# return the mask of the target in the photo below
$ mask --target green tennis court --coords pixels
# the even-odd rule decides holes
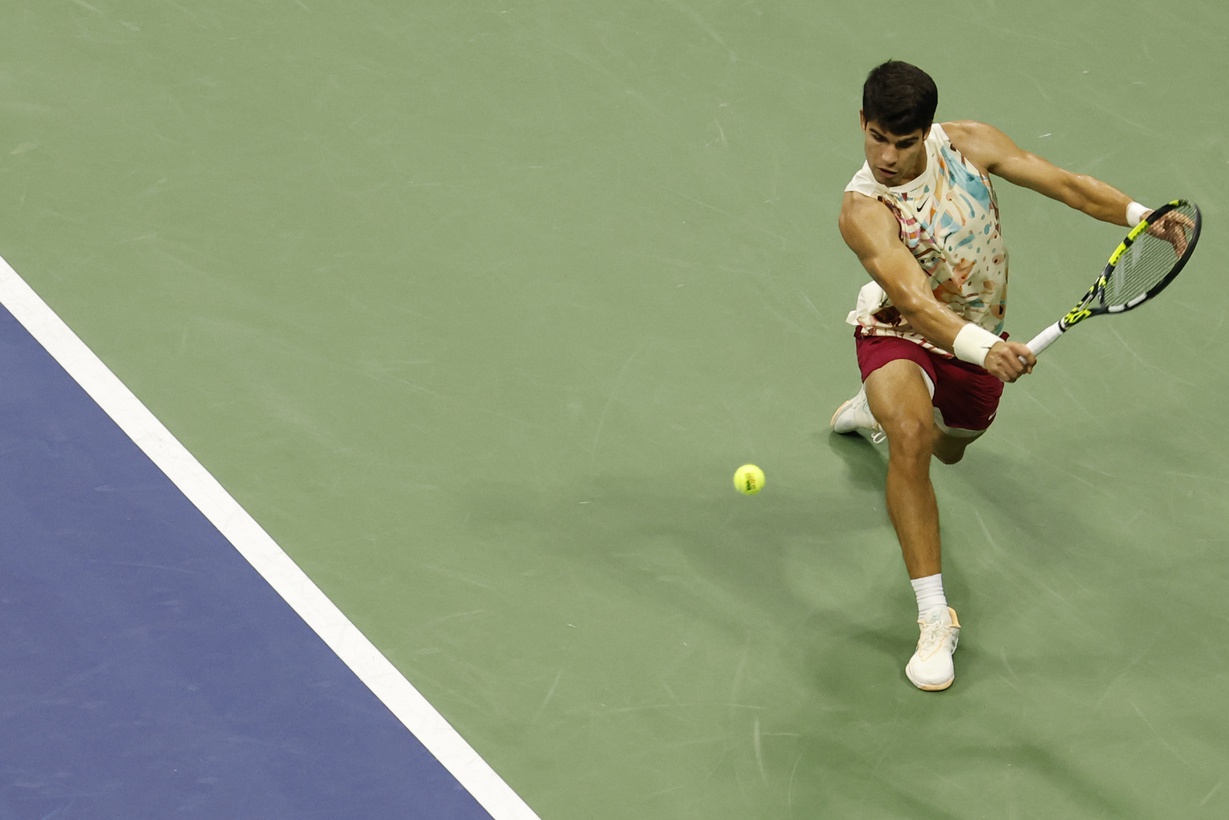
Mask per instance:
[[[1219,89],[1229,74],[1229,6],[1204,0],[1160,13],[1154,3],[951,2],[939,9],[757,0],[638,0],[598,6],[550,0],[460,3],[79,0],[12,4],[0,24],[0,252],[543,820],[862,818],[1209,818],[1229,815],[1229,534],[1227,279],[1223,278],[1229,122]],[[1183,195],[1203,208],[1204,237],[1187,271],[1154,303],[1125,317],[1088,322],[1044,354],[1035,374],[1008,388],[995,428],[955,467],[934,466],[945,539],[945,584],[964,624],[953,689],[935,696],[914,690],[902,672],[917,635],[912,597],[883,502],[883,449],[829,434],[828,418],[859,380],[846,314],[866,276],[835,230],[842,188],[863,160],[857,116],[862,78],[884,58],[908,59],[932,72],[940,87],[939,119],[984,119],[1060,166],[1090,172],[1149,204]],[[1122,232],[1004,183],[998,189],[1014,272],[1007,329],[1022,341],[1053,321],[1084,291]],[[730,486],[734,468],[750,461],[765,469],[765,491],[747,499]]]

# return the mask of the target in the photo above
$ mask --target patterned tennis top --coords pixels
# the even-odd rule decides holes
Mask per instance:
[[[1000,229],[997,199],[990,179],[956,150],[940,124],[935,123],[925,141],[927,164],[921,176],[900,186],[888,188],[875,180],[867,162],[844,189],[878,199],[893,213],[900,225],[900,236],[917,261],[936,298],[961,317],[999,335],[1003,331],[1008,277],[1008,253]],[[877,283],[871,282],[860,291],[857,305],[847,318],[863,335],[901,336],[945,354],[914,332]]]

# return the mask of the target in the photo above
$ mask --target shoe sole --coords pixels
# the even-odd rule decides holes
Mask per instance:
[[[836,430],[836,426],[837,418],[850,406],[854,403],[853,399],[847,400],[838,407],[830,420],[830,428],[835,432],[841,435],[850,436],[854,436],[861,435],[872,443],[877,445],[882,443],[886,439],[886,435],[879,426],[869,430],[866,428],[855,427],[849,430],[841,431]]]
[[[917,688],[923,691],[933,692],[936,691],[943,691],[949,688],[954,683],[954,676],[944,683],[936,684],[919,684],[910,677],[909,680]]]
[[[845,400],[837,409],[830,420],[830,428],[834,431],[836,431],[836,422],[838,417],[853,403],[852,400]],[[854,434],[858,433],[856,428],[852,430],[840,432],[839,434],[846,435]]]

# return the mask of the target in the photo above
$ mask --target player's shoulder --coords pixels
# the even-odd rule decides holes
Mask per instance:
[[[843,196],[842,205],[838,220],[839,230],[846,243],[853,249],[858,250],[884,234],[894,237],[898,235],[899,226],[889,209],[877,198],[854,191],[846,191]]]
[[[888,213],[880,198],[853,190],[846,190],[843,195],[840,217],[842,222],[848,219],[855,219],[864,218],[870,214]]]
[[[993,171],[1000,163],[1019,153],[1019,148],[1002,130],[991,124],[970,120],[941,123],[951,145],[965,157],[979,167]]]
[[[841,214],[848,213],[856,213],[865,209],[876,208],[883,209],[883,204],[877,196],[853,190],[847,189],[843,194]]]
[[[966,149],[977,150],[993,150],[999,146],[1012,145],[1011,138],[995,125],[979,122],[975,119],[956,119],[948,123],[939,124],[956,150],[967,155]]]
[[[959,148],[964,144],[992,139],[1003,133],[996,127],[984,122],[972,120],[957,120],[937,124],[953,145]]]

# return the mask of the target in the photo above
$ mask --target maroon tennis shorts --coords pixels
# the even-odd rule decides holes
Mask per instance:
[[[908,339],[886,336],[864,336],[855,331],[858,364],[864,381],[874,371],[894,360],[905,359],[915,362],[927,373],[934,386],[933,406],[940,411],[945,426],[960,431],[975,433],[986,430],[994,419],[1004,387],[1003,382],[981,367],[931,351]]]

